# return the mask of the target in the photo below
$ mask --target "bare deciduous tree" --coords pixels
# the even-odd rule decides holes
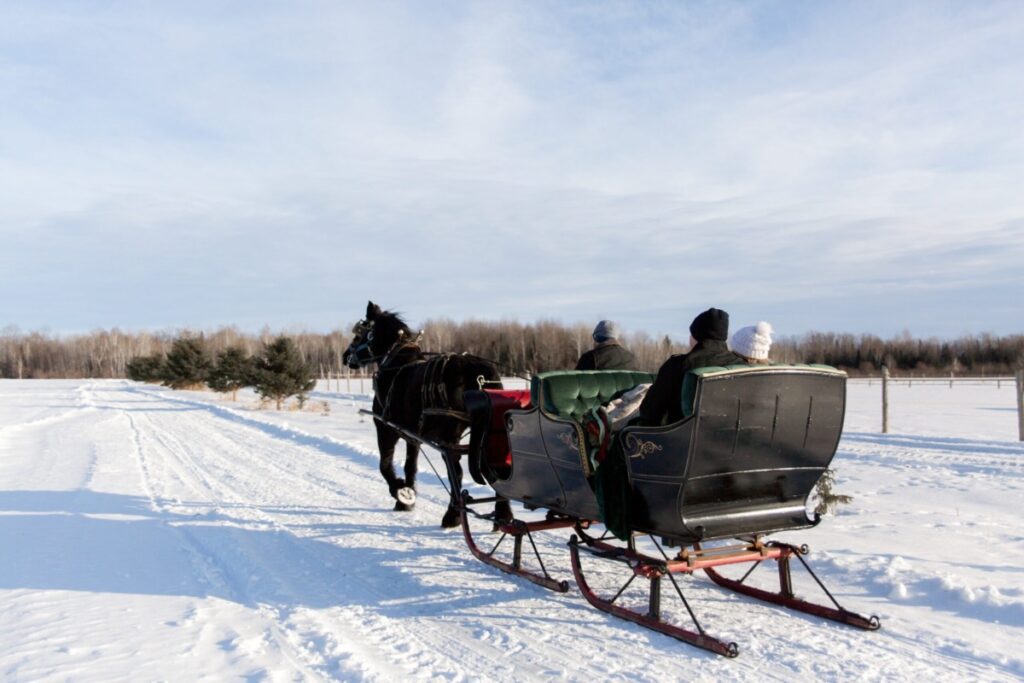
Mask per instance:
[[[860,335],[813,332],[799,337],[777,338],[770,355],[775,361],[824,363],[842,368],[855,375],[878,373],[883,363],[893,371],[948,376],[950,372],[967,375],[1011,374],[1024,365],[1024,335],[999,336],[984,334],[951,340],[917,339],[906,333],[885,341],[871,334]],[[125,332],[116,328],[69,336],[22,331],[11,325],[0,330],[0,378],[125,378],[128,361],[137,357],[166,355],[175,339],[191,332],[187,330],[164,332]],[[528,323],[512,320],[491,321],[438,319],[425,321],[421,345],[428,351],[470,353],[499,362],[504,372],[531,373],[574,367],[580,353],[590,345],[590,327],[585,324],[566,324],[551,320]],[[340,357],[350,338],[347,327],[326,333],[289,332],[302,358],[324,375],[335,376],[346,373]],[[686,345],[667,337],[656,339],[638,330],[621,340],[632,350],[644,370],[655,371],[668,356],[686,351]],[[267,327],[257,333],[244,332],[234,327],[224,327],[203,334],[208,350],[215,355],[233,346],[242,349],[249,356],[280,334]]]

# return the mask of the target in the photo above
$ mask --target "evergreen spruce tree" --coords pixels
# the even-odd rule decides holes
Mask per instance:
[[[253,364],[253,386],[262,397],[276,401],[277,410],[281,409],[282,401],[291,395],[298,395],[300,406],[306,401],[306,394],[314,388],[316,381],[312,366],[303,359],[292,339],[283,336],[265,345],[263,353],[255,358]]]
[[[204,384],[212,364],[206,352],[202,337],[181,337],[174,341],[171,349],[168,353],[164,365],[163,383],[171,388],[178,389]]]
[[[214,391],[221,393],[232,392],[232,402],[237,399],[237,390],[250,385],[252,378],[252,361],[239,347],[231,347],[218,354],[215,364],[208,374],[207,385]]]
[[[148,382],[158,382],[162,380],[164,376],[164,357],[158,354],[149,356],[141,356],[133,358],[126,364],[126,372],[129,378],[135,381]]]

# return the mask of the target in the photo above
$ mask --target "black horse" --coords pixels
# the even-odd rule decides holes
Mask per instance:
[[[379,366],[374,378],[373,412],[382,419],[441,447],[450,480],[452,499],[441,523],[445,529],[459,524],[462,471],[457,447],[469,423],[462,392],[480,388],[482,381],[500,388],[500,377],[493,363],[471,356],[450,354],[428,355],[422,352],[418,344],[418,337],[395,313],[383,310],[371,301],[367,304],[366,317],[353,327],[354,338],[342,357],[347,366],[356,369],[374,363]],[[397,477],[393,465],[394,452],[401,434],[379,420],[375,420],[380,458],[380,471],[396,501],[394,510],[411,510],[414,504],[419,444],[407,439],[404,478]],[[496,509],[496,515],[511,517],[502,509]]]

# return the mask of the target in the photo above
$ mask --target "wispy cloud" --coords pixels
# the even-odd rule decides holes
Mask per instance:
[[[1020,331],[1022,307],[1006,290],[1024,291],[1024,127],[1024,42],[1024,12],[1017,3],[806,4],[380,3],[115,5],[53,2],[0,8],[0,290],[5,293],[0,323],[53,327],[302,324],[325,328],[355,317],[368,297],[420,317],[619,318],[625,325],[684,336],[689,317],[708,305],[729,306],[738,322],[769,316],[784,333],[819,328],[888,332]]]

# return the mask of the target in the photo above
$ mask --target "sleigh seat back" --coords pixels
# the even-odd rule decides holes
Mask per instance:
[[[681,396],[684,419],[670,426],[625,428],[617,436],[627,467],[630,488],[629,517],[632,530],[654,533],[686,542],[760,534],[815,525],[818,518],[807,514],[806,501],[835,454],[842,431],[845,408],[845,373],[828,366],[806,365],[743,366],[709,367],[693,370],[685,377]]]

